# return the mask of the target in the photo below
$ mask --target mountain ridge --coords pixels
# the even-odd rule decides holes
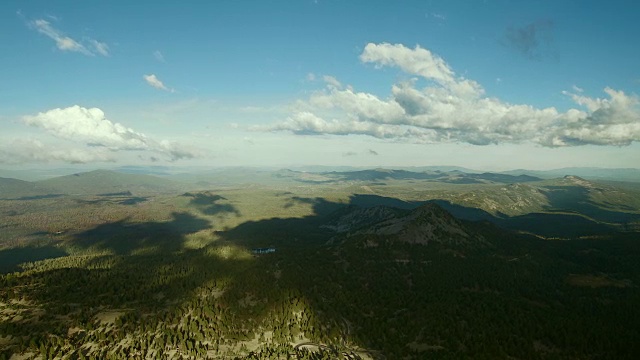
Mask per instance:
[[[366,208],[351,207],[347,209],[342,209],[343,213],[335,217],[325,227],[334,231],[348,240],[356,238],[364,238],[366,246],[377,246],[382,242],[388,241],[422,245],[427,245],[431,243],[436,243],[447,246],[468,246],[475,247],[487,245],[487,241],[465,222],[457,218],[434,202],[428,202],[412,210],[399,209],[382,205]]]
[[[122,173],[110,170],[99,169],[91,171],[72,174],[45,180],[41,180],[36,183],[56,190],[66,194],[94,195],[108,193],[115,193],[129,191],[135,193],[157,192],[162,193],[173,192],[180,189],[180,184],[170,180],[151,175]]]

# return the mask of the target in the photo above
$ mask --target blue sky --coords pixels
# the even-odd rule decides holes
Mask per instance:
[[[575,166],[638,167],[640,132],[640,49],[635,43],[640,31],[640,5],[633,1],[301,1],[124,2],[38,1],[5,1],[0,4],[0,39],[5,46],[0,61],[0,167],[23,167],[83,163],[97,166],[137,164],[209,165],[286,165],[307,164],[375,166],[457,165],[490,170]]]

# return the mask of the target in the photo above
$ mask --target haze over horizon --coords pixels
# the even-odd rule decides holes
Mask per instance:
[[[526,3],[491,0],[471,3],[459,1],[349,2],[311,0],[292,3],[251,1],[153,4],[121,2],[98,3],[5,1],[0,6],[0,36],[7,50],[0,59],[0,168],[22,168],[75,166],[100,168],[127,165],[226,166],[263,166],[318,165],[341,166],[398,166],[457,165],[480,170],[545,169],[568,167],[608,167],[637,168],[640,155],[640,49],[633,43],[640,31],[640,5],[627,1],[551,2]]]

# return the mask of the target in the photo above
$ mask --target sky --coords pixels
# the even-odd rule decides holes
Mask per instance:
[[[334,0],[262,1],[24,1],[4,0],[0,4],[0,168],[32,168],[58,166],[89,166],[97,168],[130,165],[206,166],[287,166],[309,165],[385,167],[402,166],[457,165],[481,170],[546,169],[576,166],[640,168],[640,33],[640,1],[509,1],[505,0],[465,1],[346,1]]]

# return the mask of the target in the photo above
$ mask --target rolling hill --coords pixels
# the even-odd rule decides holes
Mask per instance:
[[[36,183],[10,178],[6,178],[0,177],[0,199],[21,199],[26,200],[32,198],[48,197],[53,196],[54,190]]]
[[[135,194],[150,193],[172,193],[178,191],[183,188],[182,184],[165,179],[150,175],[142,174],[128,174],[106,170],[96,170],[93,171],[58,177],[37,182],[38,185],[44,186],[65,194],[76,195],[92,195],[127,192],[128,191]]]
[[[340,180],[338,175],[299,172],[288,170],[260,172],[261,179],[288,189],[238,185],[228,176],[229,189],[188,190],[160,196],[164,201],[146,201],[147,196],[133,193],[180,188],[180,184],[150,176],[104,171],[87,172],[36,183],[0,178],[0,188],[23,190],[47,185],[57,192],[83,195],[31,201],[0,200],[0,235],[38,239],[37,243],[0,248],[0,271],[21,271],[15,274],[0,274],[2,305],[0,332],[13,341],[0,341],[0,359],[16,355],[46,358],[121,358],[133,353],[150,358],[176,358],[177,349],[192,358],[320,358],[322,354],[305,355],[301,348],[333,349],[377,359],[544,358],[636,358],[640,335],[634,331],[640,315],[636,300],[640,299],[637,234],[623,227],[638,219],[638,192],[573,176],[506,184],[492,174],[476,174],[478,183],[441,182],[442,176],[465,180],[463,172],[427,173],[436,179],[415,179],[415,172],[380,169],[349,174],[354,180]],[[274,247],[274,253],[252,254],[253,248]],[[235,172],[241,178],[252,182],[248,170]],[[574,241],[549,241],[540,237],[578,239]],[[372,184],[382,175],[387,185]]]
[[[347,239],[353,238],[364,239],[364,247],[379,246],[380,242],[400,242],[410,244],[419,244],[426,245],[430,243],[439,243],[440,245],[451,246],[477,247],[487,245],[486,240],[473,228],[463,221],[456,218],[440,206],[434,203],[427,203],[412,210],[405,210],[383,206],[378,206],[367,208],[350,207],[324,226],[344,235]]]
[[[569,168],[564,168],[549,170],[532,170],[520,169],[501,172],[502,174],[515,175],[528,175],[548,179],[561,177],[569,175],[577,176],[592,180],[604,180],[621,181],[640,182],[640,169],[630,168],[602,168],[580,167],[567,167]]]
[[[310,172],[303,172],[286,169],[280,170],[273,173],[274,177],[301,182],[310,183],[351,182],[378,182],[390,180],[420,180],[456,184],[481,184],[502,183],[507,184],[538,181],[542,179],[533,176],[525,175],[514,175],[495,173],[468,173],[457,170],[445,171],[436,170],[416,171],[401,170],[381,168],[373,169],[350,171],[338,171],[314,173]]]

